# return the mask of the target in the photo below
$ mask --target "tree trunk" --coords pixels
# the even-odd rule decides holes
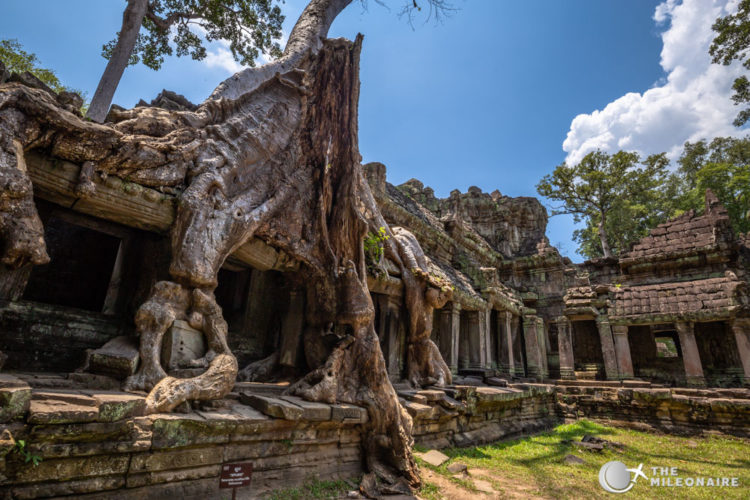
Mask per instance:
[[[148,412],[169,411],[185,401],[224,397],[233,387],[239,369],[226,341],[227,327],[213,293],[219,269],[228,256],[251,237],[257,237],[300,261],[300,277],[308,286],[305,343],[317,346],[308,359],[323,363],[289,389],[307,400],[360,404],[368,409],[369,419],[363,444],[369,472],[364,482],[368,495],[408,491],[419,484],[418,470],[411,453],[412,423],[389,380],[373,323],[374,309],[367,286],[363,238],[369,232],[385,227],[390,235],[385,252],[402,269],[410,317],[414,383],[450,382],[448,369],[429,338],[433,308],[443,306],[451,290],[429,273],[425,257],[413,235],[388,229],[363,176],[358,145],[359,58],[362,41],[324,40],[331,22],[351,0],[312,0],[294,27],[283,59],[265,67],[246,70],[223,82],[195,112],[172,112],[151,107],[112,113],[114,122],[104,125],[88,122],[61,108],[50,94],[15,83],[0,85],[0,175],[14,182],[3,185],[0,219],[0,233],[8,242],[2,255],[5,263],[44,263],[46,256],[41,224],[35,210],[31,185],[23,165],[23,152],[33,148],[65,160],[87,165],[87,173],[113,175],[147,186],[176,187],[182,192],[171,232],[171,280],[157,283],[134,319],[141,338],[141,364],[138,372],[126,381],[126,388],[150,391],[147,401]],[[188,322],[208,337],[207,372],[190,380],[168,377],[158,361],[163,335],[177,318]],[[319,345],[320,336],[332,329],[346,333],[328,355]]]
[[[604,258],[608,258],[612,257],[612,254],[605,228],[605,224],[606,220],[603,214],[602,215],[601,220],[598,226],[598,232],[601,244]]]
[[[118,86],[123,73],[128,64],[137,40],[141,25],[148,8],[148,0],[128,0],[128,4],[124,10],[122,26],[118,36],[118,40],[97,87],[87,112],[87,118],[100,123],[104,121],[109,109],[115,92]]]

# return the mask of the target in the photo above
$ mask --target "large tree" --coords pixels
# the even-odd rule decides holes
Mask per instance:
[[[428,343],[432,307],[439,307],[451,292],[430,276],[416,239],[390,228],[381,215],[363,175],[358,145],[359,60],[362,38],[353,41],[326,39],[331,23],[353,0],[311,0],[293,28],[281,59],[262,67],[247,69],[224,81],[195,111],[179,112],[143,107],[113,113],[111,124],[91,123],[62,108],[50,94],[15,83],[0,85],[0,233],[2,262],[8,266],[43,263],[47,258],[42,225],[33,202],[33,190],[25,167],[24,154],[32,149],[82,165],[80,197],[90,192],[93,175],[115,175],[139,184],[181,192],[171,236],[170,280],[156,283],[134,319],[141,342],[140,370],[126,382],[127,388],[148,390],[147,412],[169,411],[185,401],[220,398],[233,388],[239,366],[226,343],[227,326],[214,295],[219,270],[229,255],[251,237],[257,237],[300,262],[299,279],[307,287],[305,351],[325,353],[317,367],[290,389],[307,400],[345,402],[366,406],[370,417],[363,442],[368,473],[363,481],[364,490],[373,498],[383,492],[407,492],[420,481],[412,452],[411,422],[391,384],[373,324],[374,309],[367,286],[364,235],[385,229],[384,254],[401,269],[413,333],[413,378],[428,383],[447,378],[437,350]],[[177,318],[205,332],[210,348],[205,373],[189,380],[169,377],[158,360],[163,334]],[[342,335],[336,345],[324,345],[323,336],[333,329]],[[426,0],[439,7],[439,0]]]
[[[678,194],[676,198],[676,208],[683,211],[693,209],[699,212],[705,207],[704,198],[706,190],[710,188],[727,209],[732,226],[736,232],[750,232],[750,137],[739,138],[719,137],[709,142],[705,140],[685,144],[682,154],[678,161],[679,167],[672,179]]]
[[[728,65],[736,60],[741,62],[745,69],[750,69],[750,0],[741,0],[736,13],[717,19],[711,28],[717,33],[709,49],[713,63]],[[738,105],[745,105],[750,104],[750,81],[747,76],[743,75],[734,80],[732,100]],[[750,107],[745,107],[738,114],[734,122],[735,126],[739,127],[750,121]]]
[[[200,32],[209,41],[222,39],[228,41],[233,57],[244,65],[255,67],[255,59],[263,52],[275,57],[282,55],[277,41],[281,36],[281,25],[284,18],[278,5],[273,5],[279,0],[128,0],[123,15],[122,26],[115,39],[104,46],[102,54],[109,61],[100,80],[88,111],[87,117],[98,122],[104,121],[115,92],[126,66],[141,62],[151,69],[159,70],[166,55],[189,56],[197,60],[205,58],[207,53]]]
[[[563,204],[553,209],[552,215],[573,214],[575,222],[585,222],[585,228],[576,231],[574,237],[580,244],[579,251],[587,257],[611,257],[627,249],[632,242],[644,236],[648,230],[671,215],[670,207],[663,202],[670,194],[664,190],[669,162],[664,154],[648,156],[642,163],[637,153],[621,151],[611,155],[601,151],[588,153],[577,165],[561,164],[539,182],[537,188],[538,194]]]

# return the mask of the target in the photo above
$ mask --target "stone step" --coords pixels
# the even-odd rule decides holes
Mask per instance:
[[[331,405],[332,412],[331,419],[335,421],[339,421],[345,423],[365,423],[368,421],[369,417],[368,413],[366,409],[358,406],[346,403],[339,403]]]

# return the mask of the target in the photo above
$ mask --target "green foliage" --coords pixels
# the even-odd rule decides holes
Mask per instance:
[[[709,187],[727,209],[733,229],[738,233],[750,231],[750,136],[742,138],[715,138],[709,144],[704,140],[693,143],[686,143],[682,154],[678,162],[679,166],[671,181],[677,193],[676,209],[682,211],[693,209],[699,213],[703,212],[705,191]]]
[[[20,43],[15,39],[2,39],[0,42],[0,59],[8,71],[18,73],[29,72],[38,78],[53,90],[58,93],[64,91],[74,92],[80,95],[85,99],[85,94],[81,91],[66,86],[62,84],[54,71],[50,69],[41,67],[38,57],[33,53],[26,52]]]
[[[738,59],[746,69],[750,69],[750,9],[750,0],[742,0],[739,4],[737,13],[717,19],[712,28],[717,34],[712,42],[709,51],[713,63],[728,65]],[[732,100],[738,105],[750,103],[750,82],[747,77],[743,75],[734,80]],[[745,124],[750,118],[750,108],[745,108],[739,112],[734,122],[735,126],[739,127]]]
[[[16,443],[16,450],[24,459],[24,463],[32,463],[36,468],[42,460],[42,457],[38,455],[32,453],[28,450],[26,441],[22,440],[18,440]]]
[[[638,154],[621,151],[611,155],[598,150],[585,156],[579,164],[570,166],[565,163],[556,167],[552,174],[547,175],[537,184],[537,191],[541,195],[563,204],[552,211],[552,215],[572,214],[576,223],[584,221],[587,226],[574,232],[574,238],[579,244],[579,252],[589,258],[596,258],[607,254],[606,247],[615,255],[628,249],[631,243],[646,235],[649,229],[673,215],[673,208],[666,201],[675,193],[667,185],[668,176],[667,167],[669,163],[665,154],[652,155],[641,162]]]
[[[144,29],[139,35],[129,61],[130,66],[141,62],[148,67],[155,70],[161,69],[165,56],[173,55],[182,56],[190,55],[193,60],[203,60],[207,54],[201,37],[196,32],[203,34],[206,41],[226,40],[234,58],[242,64],[254,67],[256,58],[263,52],[274,58],[280,57],[282,52],[278,42],[282,35],[281,28],[284,17],[275,0],[151,0],[142,25]],[[117,42],[117,37],[102,48],[102,56],[109,59]]]
[[[375,232],[368,232],[364,240],[364,251],[368,267],[372,269],[378,266],[380,263],[384,253],[384,243],[389,239],[385,227],[381,227]]]

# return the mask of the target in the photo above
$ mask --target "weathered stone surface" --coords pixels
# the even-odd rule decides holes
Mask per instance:
[[[452,473],[454,474],[458,474],[463,473],[467,471],[467,465],[463,463],[459,462],[453,462],[447,466],[447,470]]]
[[[365,423],[368,421],[369,417],[366,409],[358,406],[342,403],[331,405],[332,413],[331,418],[332,420],[346,423]]]
[[[579,465],[584,463],[584,460],[581,458],[571,454],[567,454],[563,460],[565,464],[571,465]]]
[[[309,402],[294,396],[283,396],[279,399],[282,399],[298,406],[302,408],[303,412],[302,417],[303,420],[316,421],[326,421],[331,419],[332,411],[330,405],[313,402]]]
[[[112,422],[138,416],[143,416],[145,409],[145,397],[141,396],[126,394],[121,392],[91,391],[82,391],[86,394],[92,397],[99,408],[99,414],[97,420],[101,422]]]
[[[139,360],[139,353],[137,339],[125,336],[121,336],[113,339],[100,348],[93,351],[90,355],[88,368],[90,372],[114,377],[119,380],[122,380],[134,373],[138,366]]]
[[[163,366],[168,370],[191,367],[192,363],[205,355],[207,347],[205,337],[201,331],[193,328],[185,321],[179,320],[175,320],[171,327],[168,329],[163,339],[161,357]]]
[[[429,450],[428,452],[418,455],[424,461],[433,466],[437,467],[448,461],[449,457],[439,451],[435,450]]]
[[[53,424],[76,423],[92,422],[97,420],[99,412],[92,398],[91,405],[84,405],[56,399],[44,399],[42,400],[32,400],[30,404],[28,422],[35,424]]]
[[[31,398],[31,389],[29,385],[23,381],[13,376],[2,373],[0,376],[0,423],[5,423],[15,419],[21,418],[29,409]]]
[[[282,418],[288,420],[298,420],[302,418],[304,410],[301,407],[285,400],[241,392],[240,395],[240,401],[271,417]]]

